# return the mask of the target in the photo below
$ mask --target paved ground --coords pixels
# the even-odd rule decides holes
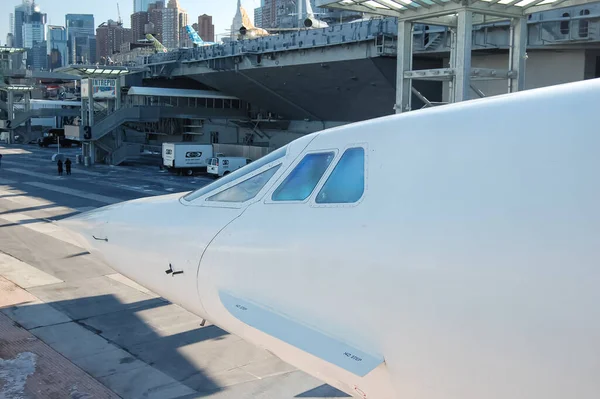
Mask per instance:
[[[177,177],[160,171],[157,165],[121,167],[96,166],[90,170],[74,164],[73,175],[59,177],[50,158],[56,149],[25,146],[0,146],[3,156],[0,168],[0,398],[201,398],[328,398],[349,396],[330,387],[242,340],[210,324],[201,327],[199,318],[127,279],[77,246],[49,222],[105,205],[139,197],[194,190],[212,180],[204,177]],[[75,159],[76,150],[60,150]]]

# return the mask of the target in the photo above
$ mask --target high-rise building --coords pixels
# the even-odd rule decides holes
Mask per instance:
[[[178,23],[179,35],[179,47],[192,47],[193,45],[190,37],[185,27],[185,26],[189,24],[188,19],[188,14],[182,9],[179,10],[181,11],[178,15],[178,19],[179,25]]]
[[[262,7],[258,7],[254,9],[254,26],[262,28],[263,26],[263,17],[262,12],[263,8]]]
[[[8,33],[7,35],[6,42],[6,46],[11,47],[15,47],[14,42],[14,37],[13,33]]]
[[[23,48],[33,48],[34,44],[42,42],[45,40],[45,34],[46,14],[41,13],[39,6],[34,5],[30,13],[26,14],[22,25],[22,32]]]
[[[13,41],[14,39],[14,13],[10,13],[9,16],[9,34],[13,35]]]
[[[140,12],[144,12],[148,11],[150,4],[155,2],[157,0],[133,0],[133,5],[134,13]]]
[[[150,14],[146,11],[142,11],[140,12],[136,12],[131,15],[132,43],[136,43],[140,40],[144,40],[146,31],[146,27],[150,22]]]
[[[65,27],[59,26],[53,26],[51,25],[47,27],[46,43],[47,45],[48,67],[50,70],[67,65],[68,61],[68,45],[66,31]]]
[[[124,28],[121,23],[110,20],[101,24],[96,30],[96,57],[98,62],[104,64],[108,58],[115,53],[119,52],[122,44],[127,42],[131,42],[131,29]]]
[[[24,44],[23,39],[23,25],[25,21],[26,16],[32,12],[33,4],[32,0],[22,0],[22,4],[15,7],[15,11],[13,15],[12,31],[14,38],[14,46],[22,48]]]
[[[190,46],[191,41],[188,36],[184,26],[188,24],[188,14],[181,8],[180,8],[177,0],[169,0],[166,8],[162,12],[163,16],[162,23],[162,44],[169,49],[173,49],[185,46]]]
[[[45,41],[41,41],[33,44],[32,48],[27,50],[27,64],[31,69],[38,70],[44,70],[48,69],[48,58],[46,53],[47,51],[47,45]]]
[[[231,39],[235,39],[236,38],[240,28],[242,27],[242,17],[240,7],[241,9],[241,0],[238,0],[237,3],[236,13],[233,19],[231,27]]]
[[[197,29],[196,29],[199,35],[204,41],[211,42],[215,42],[215,32],[214,25],[212,21],[212,16],[204,14],[198,17]]]
[[[95,27],[94,16],[90,14],[67,14],[65,18],[65,24],[68,44],[69,54],[67,62],[73,64],[92,64],[96,62],[96,50]]]
[[[165,5],[164,1],[157,1],[150,4],[148,9],[149,17],[149,24],[145,28],[145,32],[151,34],[161,43],[163,39],[163,13],[165,9]]]

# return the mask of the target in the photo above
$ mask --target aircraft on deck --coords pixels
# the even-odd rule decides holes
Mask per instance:
[[[211,46],[216,44],[218,43],[210,42],[206,42],[201,38],[197,32],[192,26],[186,24],[185,28],[195,48],[196,47]]]
[[[594,127],[600,95],[600,78],[430,108],[337,127],[307,135],[196,191],[134,200],[116,204],[60,221],[87,250],[99,256],[120,273],[229,332],[270,351],[284,361],[357,398],[482,399],[596,399],[600,390],[600,305],[600,186],[598,182],[600,135]]]
[[[155,50],[155,53],[164,52],[162,53],[167,53],[168,51],[166,47],[157,39],[151,34],[146,34],[145,36],[147,40],[148,40],[152,43]]]
[[[271,28],[269,29],[259,28],[255,26],[248,15],[247,11],[242,7],[240,7],[242,18],[242,26],[239,31],[240,38],[246,39],[250,39],[267,36],[274,34],[296,31],[300,28]],[[301,0],[299,3],[299,10],[298,14],[289,14],[292,15],[307,15],[303,22],[304,27],[310,29],[315,29],[324,28],[330,26],[325,22],[317,19],[311,5],[309,0]],[[302,7],[306,8],[306,12],[303,11]]]

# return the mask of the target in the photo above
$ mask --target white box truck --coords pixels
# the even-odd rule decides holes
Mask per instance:
[[[197,172],[206,172],[208,164],[208,160],[213,157],[213,148],[212,144],[198,144],[183,142],[179,143],[162,143],[162,152],[163,166],[172,171],[190,176]]]

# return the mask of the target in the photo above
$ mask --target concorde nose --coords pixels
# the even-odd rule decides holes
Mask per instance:
[[[91,252],[98,253],[98,242],[102,241],[106,242],[106,231],[112,213],[116,212],[117,208],[122,208],[125,204],[116,204],[90,211],[59,221],[56,224],[64,230],[68,234],[75,244]]]
[[[154,292],[194,313],[204,317],[205,313],[200,304],[196,282],[196,276],[203,251],[220,227],[236,215],[229,215],[223,223],[217,224],[210,230],[211,223],[205,219],[212,213],[204,213],[196,207],[185,206],[179,201],[183,193],[154,197],[150,197],[124,202],[81,214],[64,220],[58,223],[77,243],[116,271]]]

